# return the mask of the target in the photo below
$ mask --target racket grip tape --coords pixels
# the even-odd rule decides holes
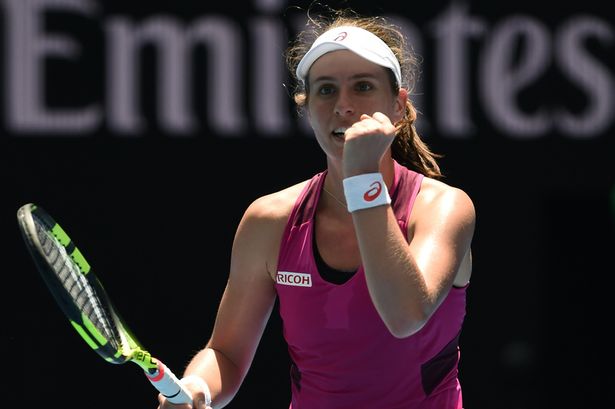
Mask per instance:
[[[158,360],[157,359],[158,370],[152,374],[145,372],[146,376],[152,385],[170,402],[176,404],[184,403],[193,404],[192,394],[175,375],[171,371],[165,364]]]

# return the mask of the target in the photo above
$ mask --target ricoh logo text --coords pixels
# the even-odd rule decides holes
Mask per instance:
[[[312,285],[311,275],[306,273],[288,272],[279,271],[276,276],[276,283],[283,285],[296,286],[307,287],[311,287]]]

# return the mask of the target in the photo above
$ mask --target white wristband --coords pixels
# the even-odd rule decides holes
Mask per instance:
[[[195,383],[201,387],[205,396],[205,403],[207,407],[210,407],[212,401],[210,389],[205,381],[202,377],[195,375],[187,375],[181,379],[181,382],[185,384],[188,383]]]
[[[349,213],[350,212],[382,205],[390,204],[391,200],[385,183],[381,173],[367,173],[346,178],[343,180],[344,192]]]

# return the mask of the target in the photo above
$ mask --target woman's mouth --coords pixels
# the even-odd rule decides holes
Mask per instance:
[[[348,128],[342,127],[341,127],[333,130],[332,133],[335,138],[344,139],[345,137],[345,133],[347,129]]]

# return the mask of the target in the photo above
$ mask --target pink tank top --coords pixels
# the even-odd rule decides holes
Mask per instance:
[[[465,288],[453,288],[429,321],[418,333],[403,339],[395,338],[386,328],[371,301],[362,267],[346,282],[338,285],[326,281],[320,276],[315,263],[313,248],[314,213],[326,174],[325,170],[314,176],[299,197],[290,216],[282,239],[275,286],[278,295],[284,335],[292,362],[291,371],[292,409],[458,409],[462,409],[462,398],[458,375],[459,348],[458,342],[465,314]],[[395,163],[395,178],[390,192],[393,209],[401,229],[406,232],[408,218],[424,176]]]

